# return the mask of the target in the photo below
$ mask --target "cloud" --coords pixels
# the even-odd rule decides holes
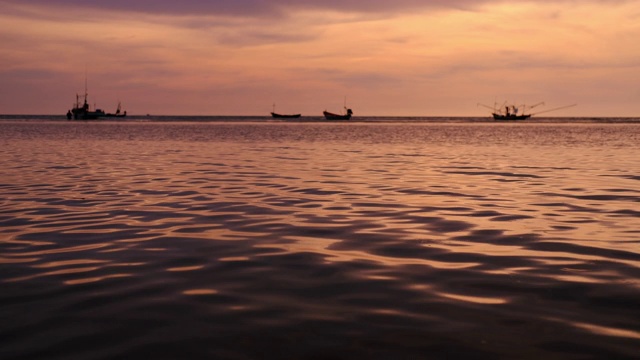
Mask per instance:
[[[0,0],[0,40],[5,46],[0,58],[0,83],[15,90],[0,106],[12,112],[32,111],[24,98],[47,97],[48,105],[39,111],[59,112],[84,85],[85,67],[88,71],[91,98],[104,107],[114,106],[120,98],[131,113],[260,114],[269,112],[273,103],[315,113],[326,107],[339,109],[345,95],[359,114],[403,114],[446,113],[471,103],[469,112],[477,111],[475,104],[486,96],[553,99],[569,96],[592,83],[619,99],[619,92],[637,93],[638,26],[634,18],[639,14],[634,2],[627,2],[627,7],[611,6],[625,1],[522,1],[486,0],[419,1],[289,0],[186,1]]]
[[[169,0],[111,0],[107,1],[99,0],[57,0],[53,2],[49,0],[3,0],[8,4],[41,6],[72,9],[94,9],[96,18],[100,16],[99,10],[151,14],[174,15],[231,16],[254,17],[280,17],[293,10],[316,10],[372,14],[377,13],[405,13],[420,9],[462,9],[471,10],[492,3],[507,3],[511,4],[524,3],[535,3],[546,4],[548,0],[525,0],[517,1],[495,0],[372,0],[365,1],[359,0],[210,0],[183,0],[179,1]],[[609,5],[627,3],[636,0],[592,0],[583,2]],[[576,2],[573,0],[560,0],[555,3],[570,2]]]
[[[58,0],[53,3],[49,0],[5,0],[4,3],[26,6],[30,5],[72,9],[83,9],[96,11],[96,17],[100,16],[99,10],[152,14],[175,15],[202,15],[258,17],[282,16],[291,10],[320,10],[340,12],[371,13],[388,13],[405,12],[425,8],[472,8],[489,0],[433,0],[429,1],[419,0],[371,0],[367,1],[353,0],[214,0],[207,1],[199,0],[183,0],[179,1],[169,0],[160,1],[156,0],[112,0],[108,1],[98,0]]]

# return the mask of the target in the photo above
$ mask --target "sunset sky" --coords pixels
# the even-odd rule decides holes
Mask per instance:
[[[638,0],[525,1],[471,0],[155,0],[0,0],[0,114],[64,114],[71,107],[77,93],[83,94],[86,70],[90,103],[112,112],[120,99],[129,114],[202,115],[268,115],[275,103],[277,112],[319,116],[323,110],[340,112],[345,98],[356,116],[485,116],[490,111],[477,105],[508,101],[533,105],[544,100],[545,104],[536,111],[577,103],[576,107],[548,114],[552,116],[640,116],[640,4]]]

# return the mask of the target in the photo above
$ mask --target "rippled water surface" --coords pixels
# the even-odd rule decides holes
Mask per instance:
[[[296,359],[515,358],[547,359],[638,358],[640,346],[640,124],[558,123],[433,123],[109,122],[36,121],[0,121],[0,358],[5,359],[111,359],[134,358]]]

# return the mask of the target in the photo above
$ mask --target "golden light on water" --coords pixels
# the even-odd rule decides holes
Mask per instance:
[[[214,289],[207,289],[203,288],[201,289],[192,289],[183,291],[183,294],[193,296],[212,295],[214,295],[218,293],[218,291]]]
[[[216,118],[194,121],[170,117],[166,120],[74,122],[41,117],[37,119],[3,120],[0,141],[7,145],[0,153],[4,162],[0,203],[1,301],[5,308],[0,333],[12,335],[1,346],[11,358],[39,358],[54,353],[60,357],[212,357],[262,358],[265,353],[300,359],[319,354],[328,358],[419,357],[432,353],[509,358],[585,357],[595,353],[631,359],[637,352],[638,251],[636,236],[638,227],[638,123],[592,123],[590,119],[510,124],[438,121],[294,122]]]
[[[167,271],[172,272],[182,272],[199,270],[203,268],[204,266],[199,265],[197,266],[190,266],[178,267],[168,268]]]
[[[442,292],[437,295],[447,298],[456,300],[480,304],[491,305],[497,305],[504,304],[508,302],[506,299],[499,298],[495,298],[476,296],[464,295],[448,293],[442,293]]]

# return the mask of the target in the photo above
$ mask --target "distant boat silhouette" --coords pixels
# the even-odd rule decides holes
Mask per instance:
[[[271,113],[271,116],[274,118],[297,118],[301,117],[301,114],[280,114],[275,112],[275,102],[273,105],[273,109]]]
[[[76,102],[72,109],[67,112],[67,120],[94,120],[106,115],[104,111],[100,109],[91,110],[87,101],[88,95],[85,89],[84,102],[80,106],[79,95],[76,95]]]
[[[505,102],[499,108],[495,102],[493,107],[491,107],[480,103],[477,105],[485,107],[492,110],[492,116],[494,120],[503,121],[512,121],[525,120],[530,118],[534,114],[530,113],[526,113],[526,105],[509,105]],[[573,104],[571,105],[565,106],[535,113],[538,114],[545,113],[562,109],[575,106],[578,104]],[[544,105],[544,101],[528,107],[532,109],[540,105]],[[519,113],[520,107],[524,109],[521,115]]]
[[[527,119],[531,117],[531,114],[524,114],[520,115],[514,114],[509,113],[505,114],[492,113],[494,120],[523,120]]]
[[[352,109],[346,107],[346,98],[345,96],[344,107],[344,108],[346,112],[345,114],[337,114],[326,111],[327,110],[323,111],[323,114],[326,120],[350,120],[353,113]]]
[[[108,114],[101,109],[97,109],[91,110],[88,101],[87,81],[85,76],[85,89],[84,100],[81,106],[80,100],[80,96],[76,93],[76,101],[72,109],[67,112],[66,116],[68,120],[94,120],[98,119],[102,117],[125,117],[127,112],[121,113],[121,104],[119,103],[115,114]]]
[[[121,104],[119,101],[118,104],[116,112],[112,114],[113,113],[108,113],[104,115],[107,117],[117,117],[119,118],[128,116],[126,111],[122,112],[121,111]]]
[[[323,111],[323,114],[326,120],[350,120],[353,113],[351,109],[346,109],[346,114],[340,115],[342,114],[337,114],[326,111]]]
[[[501,107],[495,109],[495,103],[492,114],[494,120],[510,121],[521,120],[525,120],[531,117],[533,114],[525,114],[526,105],[507,105],[505,101]],[[540,105],[544,105],[544,103],[542,102],[528,107],[531,109]],[[522,114],[518,114],[521,107],[524,109]],[[504,112],[502,112],[501,108],[504,108]]]
[[[280,114],[272,112],[271,113],[272,117],[275,118],[297,118],[301,117],[301,114]]]

